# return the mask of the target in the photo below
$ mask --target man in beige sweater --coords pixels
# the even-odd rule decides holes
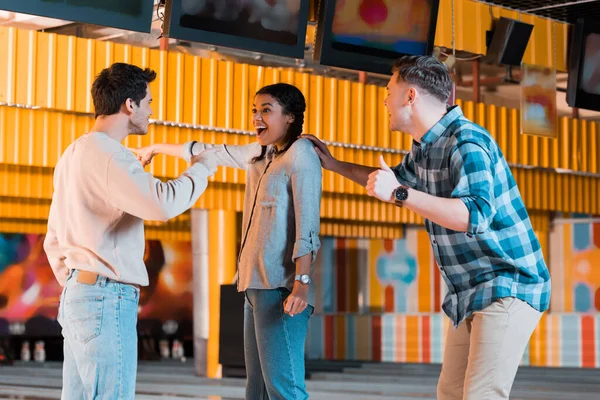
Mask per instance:
[[[157,77],[154,71],[123,63],[116,63],[101,72],[94,81],[92,91],[96,120],[93,128],[70,145],[56,165],[54,176],[54,190],[44,246],[49,262],[58,281],[64,288],[61,296],[58,315],[64,338],[63,399],[134,399],[137,364],[137,316],[140,286],[148,286],[148,276],[143,259],[145,245],[144,236],[144,220],[165,221],[182,213],[191,207],[207,187],[207,180],[216,170],[215,156],[208,151],[192,160],[193,164],[177,179],[163,182],[146,172],[138,159],[120,143],[129,135],[145,135],[148,129],[152,98],[148,84]]]

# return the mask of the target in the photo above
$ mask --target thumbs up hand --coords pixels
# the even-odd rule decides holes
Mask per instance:
[[[386,171],[392,172],[392,171],[388,165],[386,163],[382,155],[381,154],[379,158],[380,168],[381,170]]]
[[[394,190],[400,186],[400,185],[394,173],[386,163],[382,155],[380,155],[379,160],[380,168],[370,174],[368,180],[366,188],[368,195],[379,199],[386,202],[394,203],[393,194]]]

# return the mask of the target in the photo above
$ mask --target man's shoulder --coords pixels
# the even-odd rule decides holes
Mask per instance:
[[[496,153],[498,149],[498,145],[490,133],[483,127],[478,124],[463,117],[456,121],[451,128],[452,130],[450,134],[453,140],[452,141],[453,146],[458,147],[468,143],[474,144],[479,146],[491,153]]]
[[[57,164],[57,169],[62,164],[71,164],[71,159],[80,168],[85,169],[87,174],[100,170],[107,166],[107,165],[113,157],[130,153],[125,147],[118,142],[101,133],[86,133],[77,139],[66,148]]]

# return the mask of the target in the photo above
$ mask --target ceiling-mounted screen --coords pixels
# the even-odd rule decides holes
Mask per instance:
[[[154,0],[0,0],[0,10],[4,10],[70,21],[93,24],[140,32],[150,32],[154,7]]]
[[[407,0],[403,1],[383,0],[321,0],[315,47],[315,58],[320,64],[384,74],[391,74],[391,68],[394,61],[403,55],[424,55],[432,53],[439,5],[439,0]]]
[[[570,49],[567,94],[567,102],[569,106],[579,108],[600,111],[600,24],[596,21],[589,21],[579,20],[573,29]]]
[[[169,0],[167,4],[165,24],[165,34],[173,38],[208,44],[300,59],[304,58],[304,50],[309,8],[309,0]]]

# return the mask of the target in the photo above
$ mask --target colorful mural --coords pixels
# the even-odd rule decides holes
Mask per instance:
[[[426,232],[423,228],[408,227],[401,238],[394,240],[351,239],[327,237],[321,238],[322,248],[317,259],[315,271],[315,280],[317,287],[316,313],[348,312],[355,313],[391,313],[440,312],[442,300],[446,290],[441,281]]]
[[[316,274],[317,294],[316,314],[311,321],[307,346],[309,358],[333,360],[341,359],[400,362],[425,362],[438,363],[442,360],[445,335],[449,322],[440,309],[445,289],[432,254],[427,234],[423,228],[407,227],[402,237],[393,241],[332,238],[322,238],[323,247],[317,260]],[[545,314],[532,338],[522,361],[523,365],[579,367],[600,367],[600,248],[600,223],[594,223],[589,219],[556,220],[549,236],[550,246],[547,256],[553,280],[551,312]]]
[[[52,319],[56,319],[58,302],[62,289],[55,279],[43,250],[44,235],[0,234],[0,318],[4,318],[12,322],[24,322],[34,316],[42,316]],[[139,319],[173,320],[178,321],[192,319],[192,265],[191,242],[172,242],[146,241],[145,262],[149,273],[150,285],[141,290]]]
[[[553,280],[553,291],[551,301],[551,308],[553,312],[576,312],[587,313],[600,311],[600,220],[595,220],[583,218],[561,219],[555,221],[550,237],[551,244],[550,249],[551,271]]]
[[[406,227],[401,237],[394,240],[381,240],[321,237],[322,247],[317,259],[314,278],[317,292],[316,311],[310,323],[307,352],[311,359],[438,363],[442,362],[445,334],[450,322],[439,309],[446,291],[432,254],[427,231],[418,227]],[[522,361],[524,365],[600,368],[600,223],[589,218],[555,220],[549,236],[549,263],[553,280],[551,312],[545,314],[533,335]],[[55,281],[42,249],[43,235],[0,234],[0,317],[13,321],[24,321],[38,314],[54,319],[61,288]],[[142,290],[139,319],[178,320],[192,320],[192,277],[191,244],[187,242],[169,242],[147,241],[145,259],[150,278],[150,286]]]
[[[61,287],[56,281],[43,250],[43,242],[44,236],[32,234],[25,235],[21,234],[0,234],[0,316],[11,321],[25,321],[34,316],[42,316],[53,319],[56,317],[58,300],[61,292]]]

